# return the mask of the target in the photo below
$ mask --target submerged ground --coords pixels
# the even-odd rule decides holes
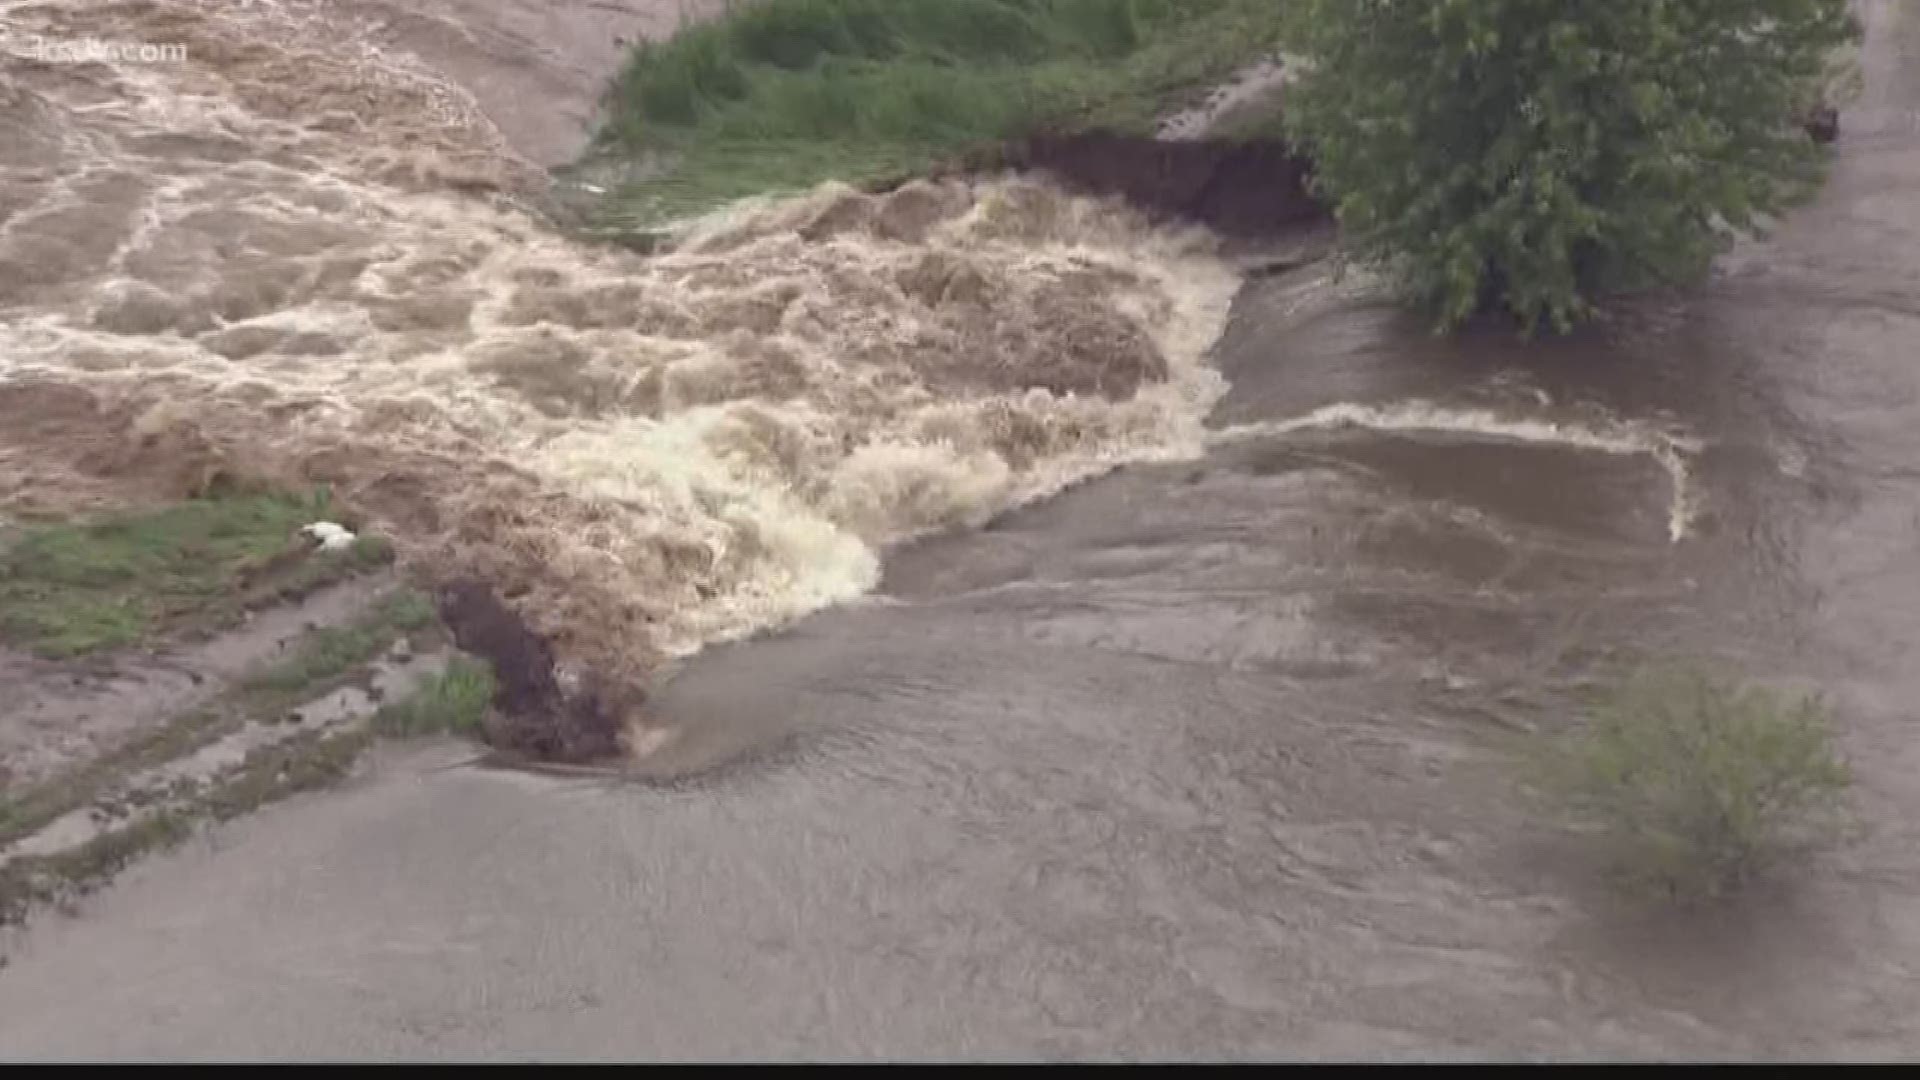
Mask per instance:
[[[1502,335],[1437,343],[1362,282],[1309,267],[1246,285],[1209,363],[1225,388],[1190,441],[1047,501],[893,552],[874,597],[688,660],[650,703],[684,754],[728,767],[673,786],[638,786],[474,770],[458,748],[388,755],[354,784],[234,823],[16,939],[0,986],[0,1053],[28,1056],[1375,1057],[1432,1056],[1907,1056],[1918,1045],[1914,699],[1920,379],[1911,356],[1920,287],[1920,19],[1887,1],[1868,5],[1867,91],[1844,116],[1838,167],[1819,201],[1732,258],[1698,295],[1646,299],[1587,337],[1524,347]],[[1701,655],[1831,693],[1860,777],[1861,838],[1728,909],[1700,917],[1624,905],[1518,792],[1509,751],[1517,732],[1570,723],[1573,691],[1616,661],[1649,655]],[[265,349],[276,371],[304,370],[281,349]]]

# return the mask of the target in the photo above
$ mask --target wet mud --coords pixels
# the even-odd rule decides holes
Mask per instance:
[[[1330,220],[1330,214],[1311,192],[1309,162],[1282,141],[1171,141],[1097,133],[1082,133],[1035,137],[1010,151],[1008,164],[1057,178],[1073,189],[1124,199],[1135,205],[1204,225],[1224,235],[1243,239],[1275,237],[1308,224]]]

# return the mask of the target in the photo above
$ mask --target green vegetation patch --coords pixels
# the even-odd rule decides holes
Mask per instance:
[[[1631,880],[1686,899],[1710,898],[1728,893],[1777,857],[1832,838],[1842,821],[1843,798],[1852,776],[1839,751],[1827,710],[1818,698],[1792,696],[1686,668],[1642,671],[1605,696],[1580,732],[1548,745],[1543,784],[1573,820],[1594,829]]]
[[[1300,0],[1288,44],[1306,60],[1303,77],[1286,95],[1287,128],[1313,159],[1317,186],[1336,210],[1353,253],[1388,272],[1444,331],[1482,312],[1505,313],[1522,328],[1564,330],[1598,314],[1604,297],[1627,291],[1697,283],[1736,235],[1754,232],[1818,187],[1828,154],[1807,135],[1808,110],[1847,92],[1846,55],[1860,38],[1849,0],[1733,0],[1567,4],[1532,0],[1411,0],[1402,3]]]
[[[645,227],[759,193],[799,190],[828,179],[858,182],[897,179],[1043,129],[1150,131],[1154,119],[1199,97],[1230,73],[1276,49],[1288,0],[759,0],[658,43],[638,47],[610,92],[598,154],[637,157],[650,164],[651,178],[624,187],[605,210],[606,224]]]
[[[0,547],[0,642],[54,658],[66,658],[129,645],[184,624],[225,624],[251,605],[301,595],[323,585],[392,561],[391,546],[376,538],[364,538],[342,553],[313,552],[297,530],[330,514],[325,495],[248,494],[193,500],[154,511],[112,516],[89,522],[30,526]]]

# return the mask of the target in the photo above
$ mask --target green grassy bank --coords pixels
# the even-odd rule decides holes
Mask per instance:
[[[1043,129],[1150,132],[1154,119],[1198,99],[1230,73],[1276,49],[1287,0],[749,0],[664,42],[639,46],[609,92],[607,121],[591,155],[639,161],[639,176],[614,192],[601,214],[603,225],[645,227],[754,194],[802,189],[829,178],[861,182],[903,177]]]

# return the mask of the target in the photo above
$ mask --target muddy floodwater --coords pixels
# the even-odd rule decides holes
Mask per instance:
[[[401,227],[387,161],[350,160],[323,138],[304,149],[345,177],[338,204],[290,194],[275,215],[339,206],[341,248],[390,273],[311,286],[270,346],[226,358],[218,325],[175,325],[164,356],[86,320],[91,301],[49,290],[15,307],[13,374],[119,401],[166,385],[259,395],[318,447],[363,435],[452,519],[500,521],[506,512],[446,493],[457,452],[530,455],[511,482],[552,501],[556,518],[496,525],[530,544],[609,489],[690,535],[764,540],[739,562],[694,562],[710,593],[669,608],[649,722],[670,734],[650,784],[479,770],[456,745],[388,754],[345,788],[275,807],[133,869],[107,891],[10,939],[0,979],[0,1057],[984,1058],[1910,1057],[1920,1050],[1920,107],[1920,8],[1866,2],[1865,92],[1845,110],[1832,178],[1816,201],[1730,255],[1700,290],[1637,300],[1577,339],[1523,345],[1498,332],[1436,340],[1360,278],[1319,264],[1225,288],[1226,264],[1185,235],[1094,214],[1059,192],[1013,185],[1037,232],[983,227],[977,190],[939,192],[922,238],[886,235],[891,206],[853,208],[858,250],[803,238],[776,211],[633,274],[718,338],[633,327],[584,309],[539,320],[593,372],[638,349],[729,418],[774,391],[738,388],[740,297],[794,289],[772,327],[806,345],[764,426],[821,493],[777,503],[684,398],[636,407],[610,374],[597,397],[540,401],[540,382],[500,351],[514,308],[565,282],[613,289],[631,268],[564,250],[521,218],[418,202],[469,240],[437,270],[366,238],[439,243]],[[1516,738],[1569,724],[1582,683],[1636,657],[1696,656],[1829,694],[1857,771],[1858,837],[1707,915],[1627,904],[1517,787]],[[1131,366],[1062,362],[1052,389],[966,357],[967,327],[873,289],[917,267],[921,242],[948,266],[1009,281],[999,312],[1067,311]],[[850,297],[871,327],[963,342],[896,382],[806,313]],[[401,273],[483,313],[393,329],[362,315],[397,310]],[[649,557],[590,531],[551,550],[628,559],[607,581],[638,587]],[[404,412],[406,393],[463,386],[467,418]],[[196,404],[190,416],[208,447],[245,435],[240,418]],[[636,473],[684,448],[698,468],[675,487]],[[71,288],[133,290],[120,270],[79,267]],[[19,494],[53,483],[0,441]],[[692,284],[728,250],[744,280]],[[323,361],[286,345],[297,332],[332,335]],[[207,165],[207,183],[291,183]],[[576,430],[517,444],[536,414]],[[529,578],[563,615],[573,582]],[[69,107],[77,90],[28,86],[20,94]],[[986,415],[1027,434],[960,436]],[[422,548],[470,551],[419,525]],[[866,420],[821,419],[850,402]]]

